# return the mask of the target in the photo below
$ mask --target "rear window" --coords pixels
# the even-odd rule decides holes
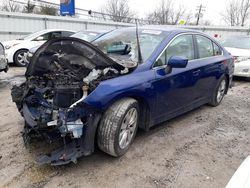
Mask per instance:
[[[244,49],[250,49],[250,37],[248,36],[231,36],[229,37],[228,37],[224,39],[220,40],[221,45],[225,47],[235,48]]]

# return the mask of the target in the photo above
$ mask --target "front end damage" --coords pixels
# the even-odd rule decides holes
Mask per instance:
[[[21,114],[25,120],[25,124],[23,132],[23,136],[25,144],[31,142],[33,137],[39,136],[45,139],[50,143],[58,139],[63,142],[63,147],[58,149],[47,155],[40,156],[37,161],[41,164],[45,164],[60,165],[72,162],[76,162],[78,157],[90,155],[94,150],[94,143],[96,130],[99,121],[101,117],[102,111],[94,106],[85,102],[85,100],[88,96],[102,81],[120,76],[128,73],[136,67],[136,64],[131,62],[125,64],[114,61],[101,51],[89,43],[78,39],[70,38],[62,38],[49,41],[37,50],[32,59],[26,71],[26,82],[18,86],[12,87],[12,98]]]

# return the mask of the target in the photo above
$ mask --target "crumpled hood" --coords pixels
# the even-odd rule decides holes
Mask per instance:
[[[67,61],[71,64],[81,64],[85,62],[85,60],[90,61],[94,68],[99,68],[112,67],[118,70],[123,70],[127,68],[129,71],[133,70],[137,67],[137,63],[133,63],[124,61],[116,61],[112,59],[107,55],[100,50],[95,46],[90,43],[76,38],[66,37],[64,38],[54,39],[50,40],[41,46],[34,54],[25,74],[27,76],[34,76],[38,74],[42,74],[43,71],[44,73],[51,70],[49,67],[54,58],[62,58]]]

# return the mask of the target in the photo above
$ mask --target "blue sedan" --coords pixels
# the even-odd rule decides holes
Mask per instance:
[[[205,104],[216,106],[220,104],[231,85],[234,65],[232,56],[217,42],[205,34],[200,32],[181,29],[172,29],[162,26],[145,26],[137,29],[133,27],[115,30],[95,40],[92,44],[76,38],[64,38],[50,40],[37,50],[25,73],[26,81],[21,85],[12,87],[12,97],[25,121],[23,138],[26,144],[32,140],[34,134],[50,140],[58,139],[63,140],[64,147],[60,148],[49,155],[40,156],[38,160],[40,164],[60,165],[75,162],[81,156],[90,155],[94,150],[95,142],[101,150],[113,156],[118,157],[126,153],[134,139],[138,128],[148,130],[153,126],[196,108]]]

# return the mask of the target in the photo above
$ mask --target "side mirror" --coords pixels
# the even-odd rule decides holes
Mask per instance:
[[[43,41],[44,39],[44,37],[40,36],[36,38],[35,41]]]
[[[167,63],[168,66],[172,68],[185,68],[187,66],[188,60],[187,58],[179,56],[174,56],[170,57],[170,58]]]

